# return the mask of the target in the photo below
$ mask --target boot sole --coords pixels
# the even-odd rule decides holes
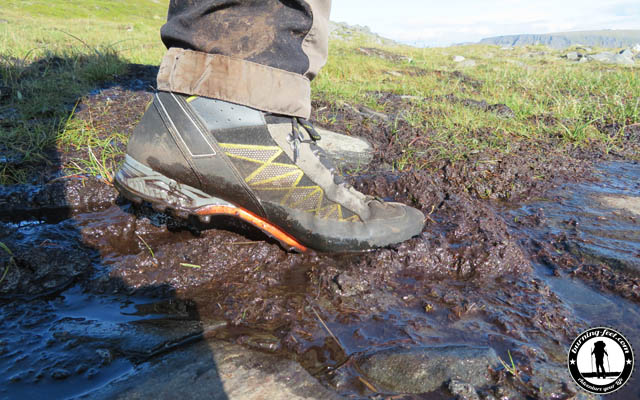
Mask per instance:
[[[205,193],[200,190],[178,182],[159,173],[144,165],[127,155],[123,164],[114,179],[114,184],[120,193],[132,202],[139,204],[146,200],[157,212],[170,212],[181,219],[187,219],[192,215],[196,217],[203,223],[209,223],[212,216],[225,215],[238,218],[258,228],[268,236],[278,241],[286,249],[290,251],[307,252],[308,248],[300,243],[292,236],[274,224],[256,215],[252,212],[221,199]]]

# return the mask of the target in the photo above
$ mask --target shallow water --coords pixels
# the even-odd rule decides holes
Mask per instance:
[[[252,310],[235,310],[231,303],[246,293],[226,287],[247,285],[236,276],[225,284],[225,298],[214,298],[220,283],[195,274],[210,273],[208,269],[186,270],[175,276],[160,267],[144,267],[146,289],[153,289],[148,297],[110,276],[108,271],[139,262],[148,249],[137,241],[131,231],[146,238],[161,265],[164,252],[181,251],[195,244],[238,243],[236,257],[248,257],[240,266],[254,272],[264,265],[251,265],[253,254],[261,254],[257,261],[291,265],[265,292],[286,302],[285,311],[295,315],[306,309],[314,321],[302,320],[284,333],[282,326],[270,327],[269,321],[238,323],[216,330],[215,337],[238,342],[257,349],[295,355],[306,369],[342,394],[367,397],[367,390],[358,381],[358,369],[352,365],[362,354],[399,345],[415,346],[455,344],[490,345],[505,359],[508,350],[520,345],[542,350],[558,366],[565,362],[567,346],[531,321],[548,311],[550,331],[560,327],[566,314],[570,332],[593,326],[610,326],[624,333],[638,353],[640,346],[640,310],[637,302],[624,299],[614,290],[600,288],[598,282],[572,273],[572,269],[539,260],[539,243],[563,237],[561,251],[589,262],[605,262],[622,276],[638,277],[640,269],[640,217],[627,209],[612,209],[610,198],[630,198],[640,195],[640,165],[631,163],[610,163],[600,166],[595,180],[559,187],[544,199],[514,208],[498,209],[534,266],[530,276],[486,280],[476,277],[477,286],[453,279],[430,280],[411,268],[401,269],[380,281],[361,282],[353,265],[365,265],[369,255],[311,256],[268,255],[278,251],[274,244],[250,244],[245,237],[227,232],[192,233],[182,228],[159,231],[155,215],[139,224],[126,206],[116,205],[76,214],[71,218],[60,217],[59,210],[48,211],[56,218],[6,218],[0,230],[0,240],[20,247],[34,241],[47,248],[61,246],[93,266],[89,269],[71,270],[78,275],[68,281],[58,279],[48,294],[29,299],[4,299],[0,304],[0,398],[71,398],[86,394],[117,378],[134,375],[155,357],[198,339],[219,318],[250,321]],[[640,398],[640,381],[634,379],[611,399]],[[325,276],[315,271],[328,265],[339,272],[327,285],[318,283]],[[328,289],[338,291],[339,307],[320,294]],[[557,298],[545,305],[546,285]],[[378,286],[364,292],[357,286],[373,282]],[[432,393],[431,398],[448,398],[447,391]],[[393,263],[396,254],[379,253]],[[316,311],[326,324],[327,330],[315,319]],[[170,238],[176,247],[160,247]],[[527,286],[534,278],[536,290]],[[422,240],[428,242],[432,238],[425,233]],[[329,337],[327,328],[340,344]],[[62,251],[51,256],[65,257]],[[451,248],[464,247],[453,242]],[[178,287],[187,288],[176,294]]]
[[[556,238],[560,235],[568,237],[566,251],[579,256],[586,262],[601,262],[610,266],[622,276],[640,277],[640,216],[634,211],[640,202],[640,163],[611,162],[599,166],[595,175],[596,180],[577,184],[567,184],[549,193],[548,198],[506,211],[507,219],[511,221],[511,227],[527,238],[542,241]],[[537,276],[549,285],[578,318],[590,327],[604,326],[613,328],[625,335],[632,345],[637,355],[640,350],[640,306],[617,295],[616,290],[598,290],[598,282],[583,278],[579,279],[571,275],[570,271],[559,271],[554,267],[534,262]],[[632,378],[625,387],[607,398],[622,399],[640,398],[640,381]],[[531,226],[519,224],[514,221],[533,216],[541,217],[542,224]],[[610,200],[624,199],[623,203]],[[619,206],[613,209],[612,204]]]

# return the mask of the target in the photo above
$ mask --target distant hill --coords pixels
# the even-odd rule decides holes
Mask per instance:
[[[640,30],[601,30],[599,31],[563,32],[547,34],[528,34],[501,36],[482,39],[479,43],[486,44],[491,44],[505,46],[518,46],[542,44],[554,48],[564,48],[578,44],[590,46],[609,48],[618,48],[631,46],[640,42]]]
[[[371,31],[368,26],[352,25],[342,22],[337,22],[329,21],[329,35],[330,39],[337,39],[349,41],[354,40],[360,40],[364,39],[378,44],[389,45],[396,45],[398,43],[390,39],[385,38]]]

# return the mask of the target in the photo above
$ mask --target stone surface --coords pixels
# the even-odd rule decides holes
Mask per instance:
[[[451,393],[456,396],[456,400],[480,400],[480,399],[474,387],[467,383],[458,380],[452,379],[448,384],[448,388]]]
[[[632,51],[635,53],[640,53],[640,43],[635,44],[632,48]]]
[[[494,350],[488,347],[454,346],[428,347],[411,349],[401,348],[394,348],[375,353],[365,358],[360,364],[360,368],[375,385],[395,392],[416,394],[434,391],[451,379],[463,381],[475,386],[489,385],[492,381],[489,372],[489,368],[499,366],[499,361]]]
[[[573,61],[578,61],[581,57],[579,53],[577,52],[569,52],[566,56],[568,60]]]
[[[530,381],[531,386],[538,389],[538,398],[543,399],[556,399],[569,398],[577,400],[597,400],[601,397],[586,392],[578,388],[574,383],[566,367],[554,365],[546,363],[537,363],[533,366],[535,372]]]
[[[594,55],[588,56],[589,60],[595,61],[612,64],[627,65],[633,65],[634,63],[633,59],[630,58],[625,55],[619,54],[615,54],[608,52],[605,52]]]
[[[626,196],[604,196],[599,199],[605,205],[613,208],[627,211],[633,214],[640,215],[640,197]]]
[[[87,394],[81,398],[102,399],[167,399],[182,398],[188,393],[188,399],[226,400],[291,399],[340,399],[343,398],[325,388],[296,362],[271,355],[249,350],[240,346],[220,341],[203,341],[165,355],[148,363],[138,366],[136,371],[112,382],[98,390]]]
[[[626,50],[622,50],[619,54],[623,56],[631,59],[632,57],[633,59],[633,52],[629,49],[624,49]]]
[[[370,143],[363,139],[358,137],[353,137],[320,128],[316,128],[322,139],[317,143],[338,166],[352,168],[364,167],[370,163],[373,157],[373,149]]]
[[[465,57],[459,55],[455,55],[457,56],[454,56],[453,61],[458,63],[464,61],[465,61]]]

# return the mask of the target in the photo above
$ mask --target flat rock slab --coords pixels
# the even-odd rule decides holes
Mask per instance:
[[[600,197],[600,201],[606,206],[613,208],[627,211],[636,215],[640,215],[640,197],[628,196],[604,196]]]
[[[343,399],[323,386],[296,362],[289,360],[247,349],[241,346],[219,341],[203,341],[173,352],[138,367],[130,373],[108,384],[97,391],[86,394],[84,398],[99,399],[152,399],[156,400],[181,398],[214,400],[303,399]]]
[[[414,349],[394,348],[375,353],[365,358],[360,364],[360,368],[375,385],[394,392],[417,394],[435,391],[448,381],[453,379],[466,382],[476,387],[488,385],[492,382],[489,372],[489,368],[499,366],[499,360],[494,350],[488,347],[457,346],[426,347]]]
[[[338,166],[352,168],[365,167],[370,163],[373,157],[373,149],[370,143],[361,138],[349,136],[320,128],[316,128],[322,139],[317,143]]]
[[[634,63],[633,59],[625,55],[619,54],[615,54],[608,52],[605,52],[594,55],[587,56],[588,59],[600,62],[612,64],[629,65],[633,65]]]

